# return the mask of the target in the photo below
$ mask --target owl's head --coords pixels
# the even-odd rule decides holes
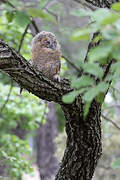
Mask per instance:
[[[57,40],[56,41],[56,37],[53,33],[49,32],[48,32],[43,31],[39,33],[33,38],[32,42],[32,46],[37,44],[39,46],[42,48],[48,48],[54,50],[60,50],[60,46]]]

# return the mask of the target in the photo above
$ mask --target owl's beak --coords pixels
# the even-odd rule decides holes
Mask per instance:
[[[50,46],[49,47],[54,50],[56,49],[55,45],[54,44],[50,44]]]

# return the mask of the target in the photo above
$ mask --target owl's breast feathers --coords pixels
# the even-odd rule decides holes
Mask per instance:
[[[32,47],[31,54],[31,58],[32,62],[31,60],[32,65],[38,69],[38,70],[43,72],[43,74],[50,78],[52,78],[56,75],[58,74],[59,75],[61,64],[61,52],[57,50],[52,50],[48,48],[35,47],[35,45],[33,49]]]

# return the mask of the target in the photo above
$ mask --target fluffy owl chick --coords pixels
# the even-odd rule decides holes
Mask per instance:
[[[49,32],[42,31],[35,36],[32,41],[31,57],[31,61],[30,63],[39,71],[40,71],[46,76],[51,79],[53,79],[59,81],[60,81],[59,72],[60,74],[61,61],[61,57],[60,46],[57,40],[56,39],[55,35],[53,33]]]

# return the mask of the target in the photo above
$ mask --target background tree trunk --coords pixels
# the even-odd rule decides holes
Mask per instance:
[[[57,171],[58,167],[58,163],[54,155],[54,154],[56,150],[56,146],[54,140],[57,134],[57,120],[56,113],[55,109],[54,104],[52,101],[51,103],[47,103],[48,105],[49,111],[47,114],[46,118],[46,122],[43,126],[43,124],[41,124],[39,129],[37,131],[36,144],[37,142],[37,166],[38,164],[41,180],[53,180],[55,179],[55,175]]]

